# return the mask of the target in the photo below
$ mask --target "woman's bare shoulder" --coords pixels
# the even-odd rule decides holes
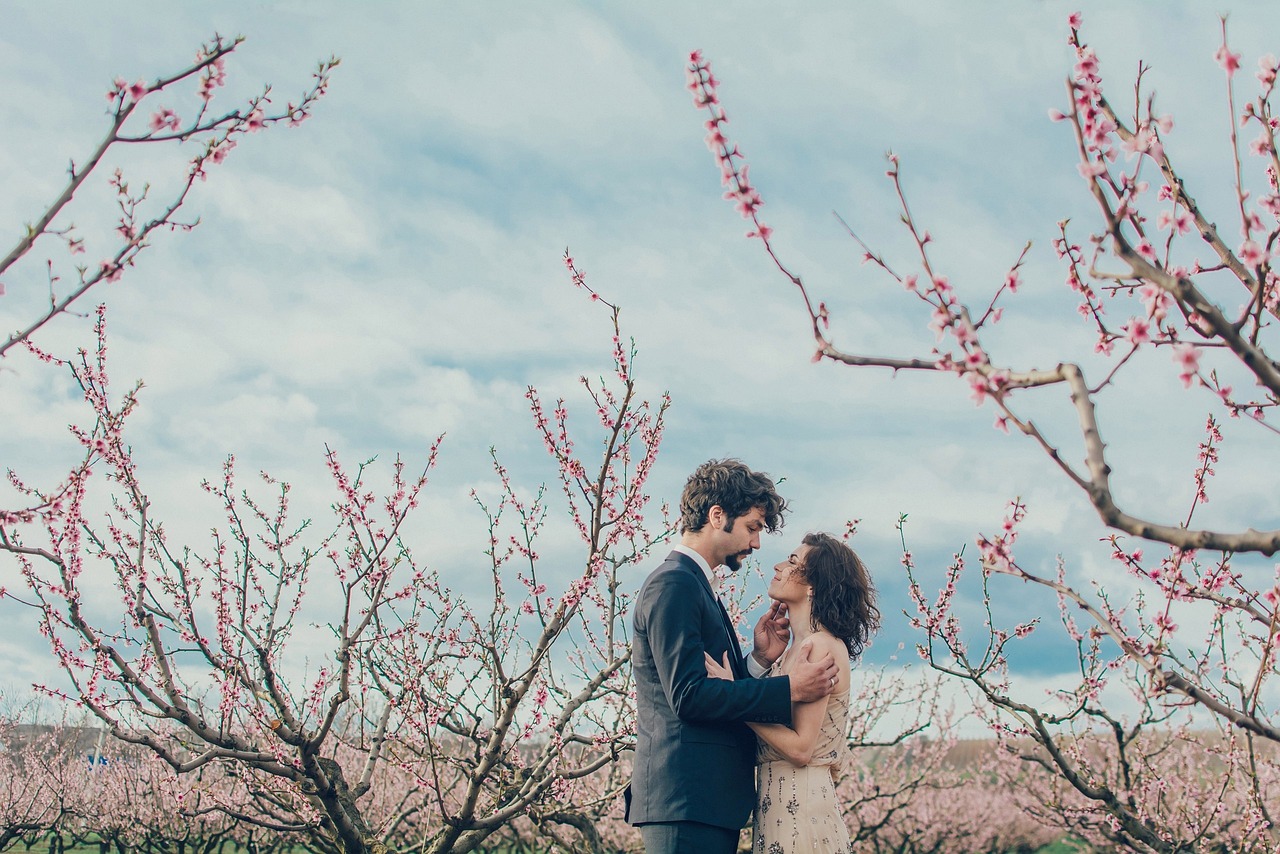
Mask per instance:
[[[807,651],[809,660],[814,660],[830,653],[838,662],[842,657],[848,659],[848,650],[843,641],[823,629],[811,634],[802,642],[800,650],[802,654]]]

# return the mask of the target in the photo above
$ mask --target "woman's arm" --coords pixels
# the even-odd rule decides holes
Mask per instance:
[[[781,754],[792,764],[799,767],[806,766],[811,760],[826,713],[828,697],[816,701],[793,704],[793,719],[794,729],[778,724],[747,723],[757,736]]]
[[[795,766],[806,766],[811,760],[826,713],[828,697],[824,697],[815,701],[792,704],[792,727],[779,724],[770,724],[747,722],[758,737],[776,750]],[[708,675],[714,678],[733,680],[733,675],[726,657],[722,665],[707,655],[706,660]],[[841,672],[840,681],[847,685],[848,676]],[[844,687],[837,683],[836,690]]]

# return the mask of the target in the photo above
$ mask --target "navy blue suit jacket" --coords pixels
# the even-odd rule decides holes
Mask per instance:
[[[633,668],[636,689],[637,739],[627,818],[630,823],[693,821],[737,830],[746,823],[755,804],[754,760],[756,740],[745,721],[791,723],[790,685],[787,677],[752,679],[749,674],[732,628],[699,565],[689,556],[674,551],[643,583],[634,607]],[[736,681],[713,679],[706,675],[704,651],[720,662],[728,651]]]

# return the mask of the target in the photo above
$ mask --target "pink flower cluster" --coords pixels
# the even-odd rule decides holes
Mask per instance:
[[[710,62],[704,59],[701,51],[695,50],[690,55],[687,70],[687,88],[693,93],[695,106],[708,112],[706,144],[716,159],[721,172],[722,184],[729,187],[724,196],[726,200],[732,201],[740,214],[753,223],[754,228],[747,233],[747,237],[758,237],[767,242],[773,230],[759,219],[759,209],[764,202],[758,191],[749,181],[749,166],[742,161],[744,156],[736,144],[731,145],[724,129],[728,119],[717,94],[718,81],[712,73]]]
[[[119,106],[124,104],[127,100],[134,102],[141,101],[150,90],[146,83],[140,80],[130,84],[122,78],[117,77],[114,81],[113,86],[106,94],[106,99],[110,102],[115,103]]]
[[[212,100],[215,90],[226,84],[225,57],[220,55],[212,62],[206,65],[197,88],[197,94],[206,103]],[[206,58],[202,50],[197,56],[197,61],[201,62]]]

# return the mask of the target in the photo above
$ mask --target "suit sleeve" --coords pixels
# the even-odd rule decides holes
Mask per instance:
[[[692,723],[739,722],[789,723],[791,718],[790,688],[787,676],[732,681],[709,678],[706,673],[704,652],[719,660],[724,653],[742,658],[734,638],[725,638],[719,613],[709,614],[707,597],[695,578],[686,573],[667,573],[646,587],[644,600],[636,604],[647,616],[647,636],[657,674],[668,703],[681,720]]]

